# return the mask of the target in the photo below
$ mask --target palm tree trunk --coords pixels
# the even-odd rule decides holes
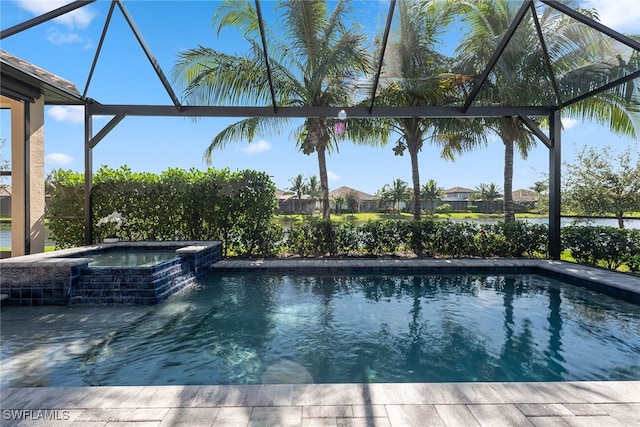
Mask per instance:
[[[408,144],[410,155],[412,172],[413,192],[413,220],[418,222],[421,218],[421,207],[420,182],[418,162],[418,150],[419,144],[415,143],[416,144]],[[416,149],[411,148],[415,147]]]
[[[322,146],[316,149],[317,153],[319,169],[321,191],[321,195],[322,215],[323,220],[330,220],[330,204],[329,200],[328,179],[327,171],[326,166],[326,151],[323,143]]]
[[[513,173],[514,149],[514,143],[513,138],[507,137],[502,139],[505,146],[504,182],[504,216],[505,222],[510,222],[515,220],[513,197],[512,193]]]
[[[622,212],[617,212],[616,215],[618,222],[618,226],[620,229],[624,229],[625,228],[623,216],[625,214]]]

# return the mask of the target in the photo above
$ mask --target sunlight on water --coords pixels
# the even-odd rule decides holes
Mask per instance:
[[[211,274],[203,279],[191,290],[153,307],[2,307],[0,386],[59,386],[116,385],[400,382],[640,380],[640,306],[539,276],[421,275],[403,276],[382,274],[367,276]]]

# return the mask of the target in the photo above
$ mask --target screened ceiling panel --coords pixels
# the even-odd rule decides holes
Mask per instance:
[[[592,28],[587,27],[576,20],[565,15],[561,19],[561,24],[564,34],[559,31],[546,38],[550,51],[554,74],[557,81],[560,94],[563,104],[596,90],[618,80],[632,75],[640,70],[640,60],[638,51]]]
[[[183,112],[188,107],[259,107],[245,114],[260,114],[265,107],[297,116],[292,108],[321,107],[367,107],[381,115],[393,114],[390,109],[406,107],[455,107],[464,113],[469,107],[548,107],[554,110],[616,86],[626,96],[636,92],[640,75],[640,43],[599,24],[589,12],[577,9],[573,1],[532,0],[456,2],[446,8],[444,1],[392,0],[385,1],[355,0],[347,2],[332,0],[314,11],[312,2],[253,1],[224,6],[222,1],[200,1],[68,2],[66,7],[89,6],[98,17],[92,31],[95,47],[87,52],[81,68],[84,77],[67,76],[86,97],[102,104],[172,106]],[[11,50],[13,38],[52,18],[44,15],[23,23],[2,20],[3,49],[21,58],[21,52]],[[24,58],[55,73],[55,64],[38,63],[36,49],[25,53]],[[154,96],[141,99],[136,93],[140,85],[154,85]],[[114,99],[113,82],[127,89],[125,99]],[[141,72],[131,73],[127,63],[146,62]],[[342,26],[330,26],[340,14]],[[313,27],[310,22],[323,22],[323,27]],[[321,18],[304,21],[303,16]],[[159,22],[166,31],[157,32]]]
[[[491,68],[487,78],[474,100],[473,105],[478,106],[496,105],[513,106],[529,105],[534,106],[554,106],[558,104],[553,87],[554,83],[549,60],[546,54],[544,45],[541,41],[539,27],[544,31],[544,27],[536,22],[533,13],[533,9],[529,8],[524,14],[521,21],[514,31],[499,57]],[[509,25],[515,16],[504,19],[502,25]],[[489,40],[497,46],[498,40]],[[500,40],[506,35],[502,33]]]

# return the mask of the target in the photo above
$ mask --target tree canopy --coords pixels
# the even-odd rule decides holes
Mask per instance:
[[[575,162],[566,164],[565,187],[568,208],[580,214],[587,215],[609,215],[614,214],[618,221],[619,227],[624,228],[624,215],[634,212],[640,212],[640,157],[629,148],[619,154],[615,153],[609,145],[603,148],[584,147],[578,154]]]

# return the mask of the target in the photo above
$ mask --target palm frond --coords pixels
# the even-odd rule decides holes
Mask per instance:
[[[203,155],[203,159],[210,165],[212,163],[213,153],[215,150],[224,148],[229,143],[245,140],[251,143],[257,134],[266,137],[279,133],[283,126],[290,121],[290,119],[282,118],[251,117],[237,122],[230,125],[213,138],[210,144],[206,149]]]

